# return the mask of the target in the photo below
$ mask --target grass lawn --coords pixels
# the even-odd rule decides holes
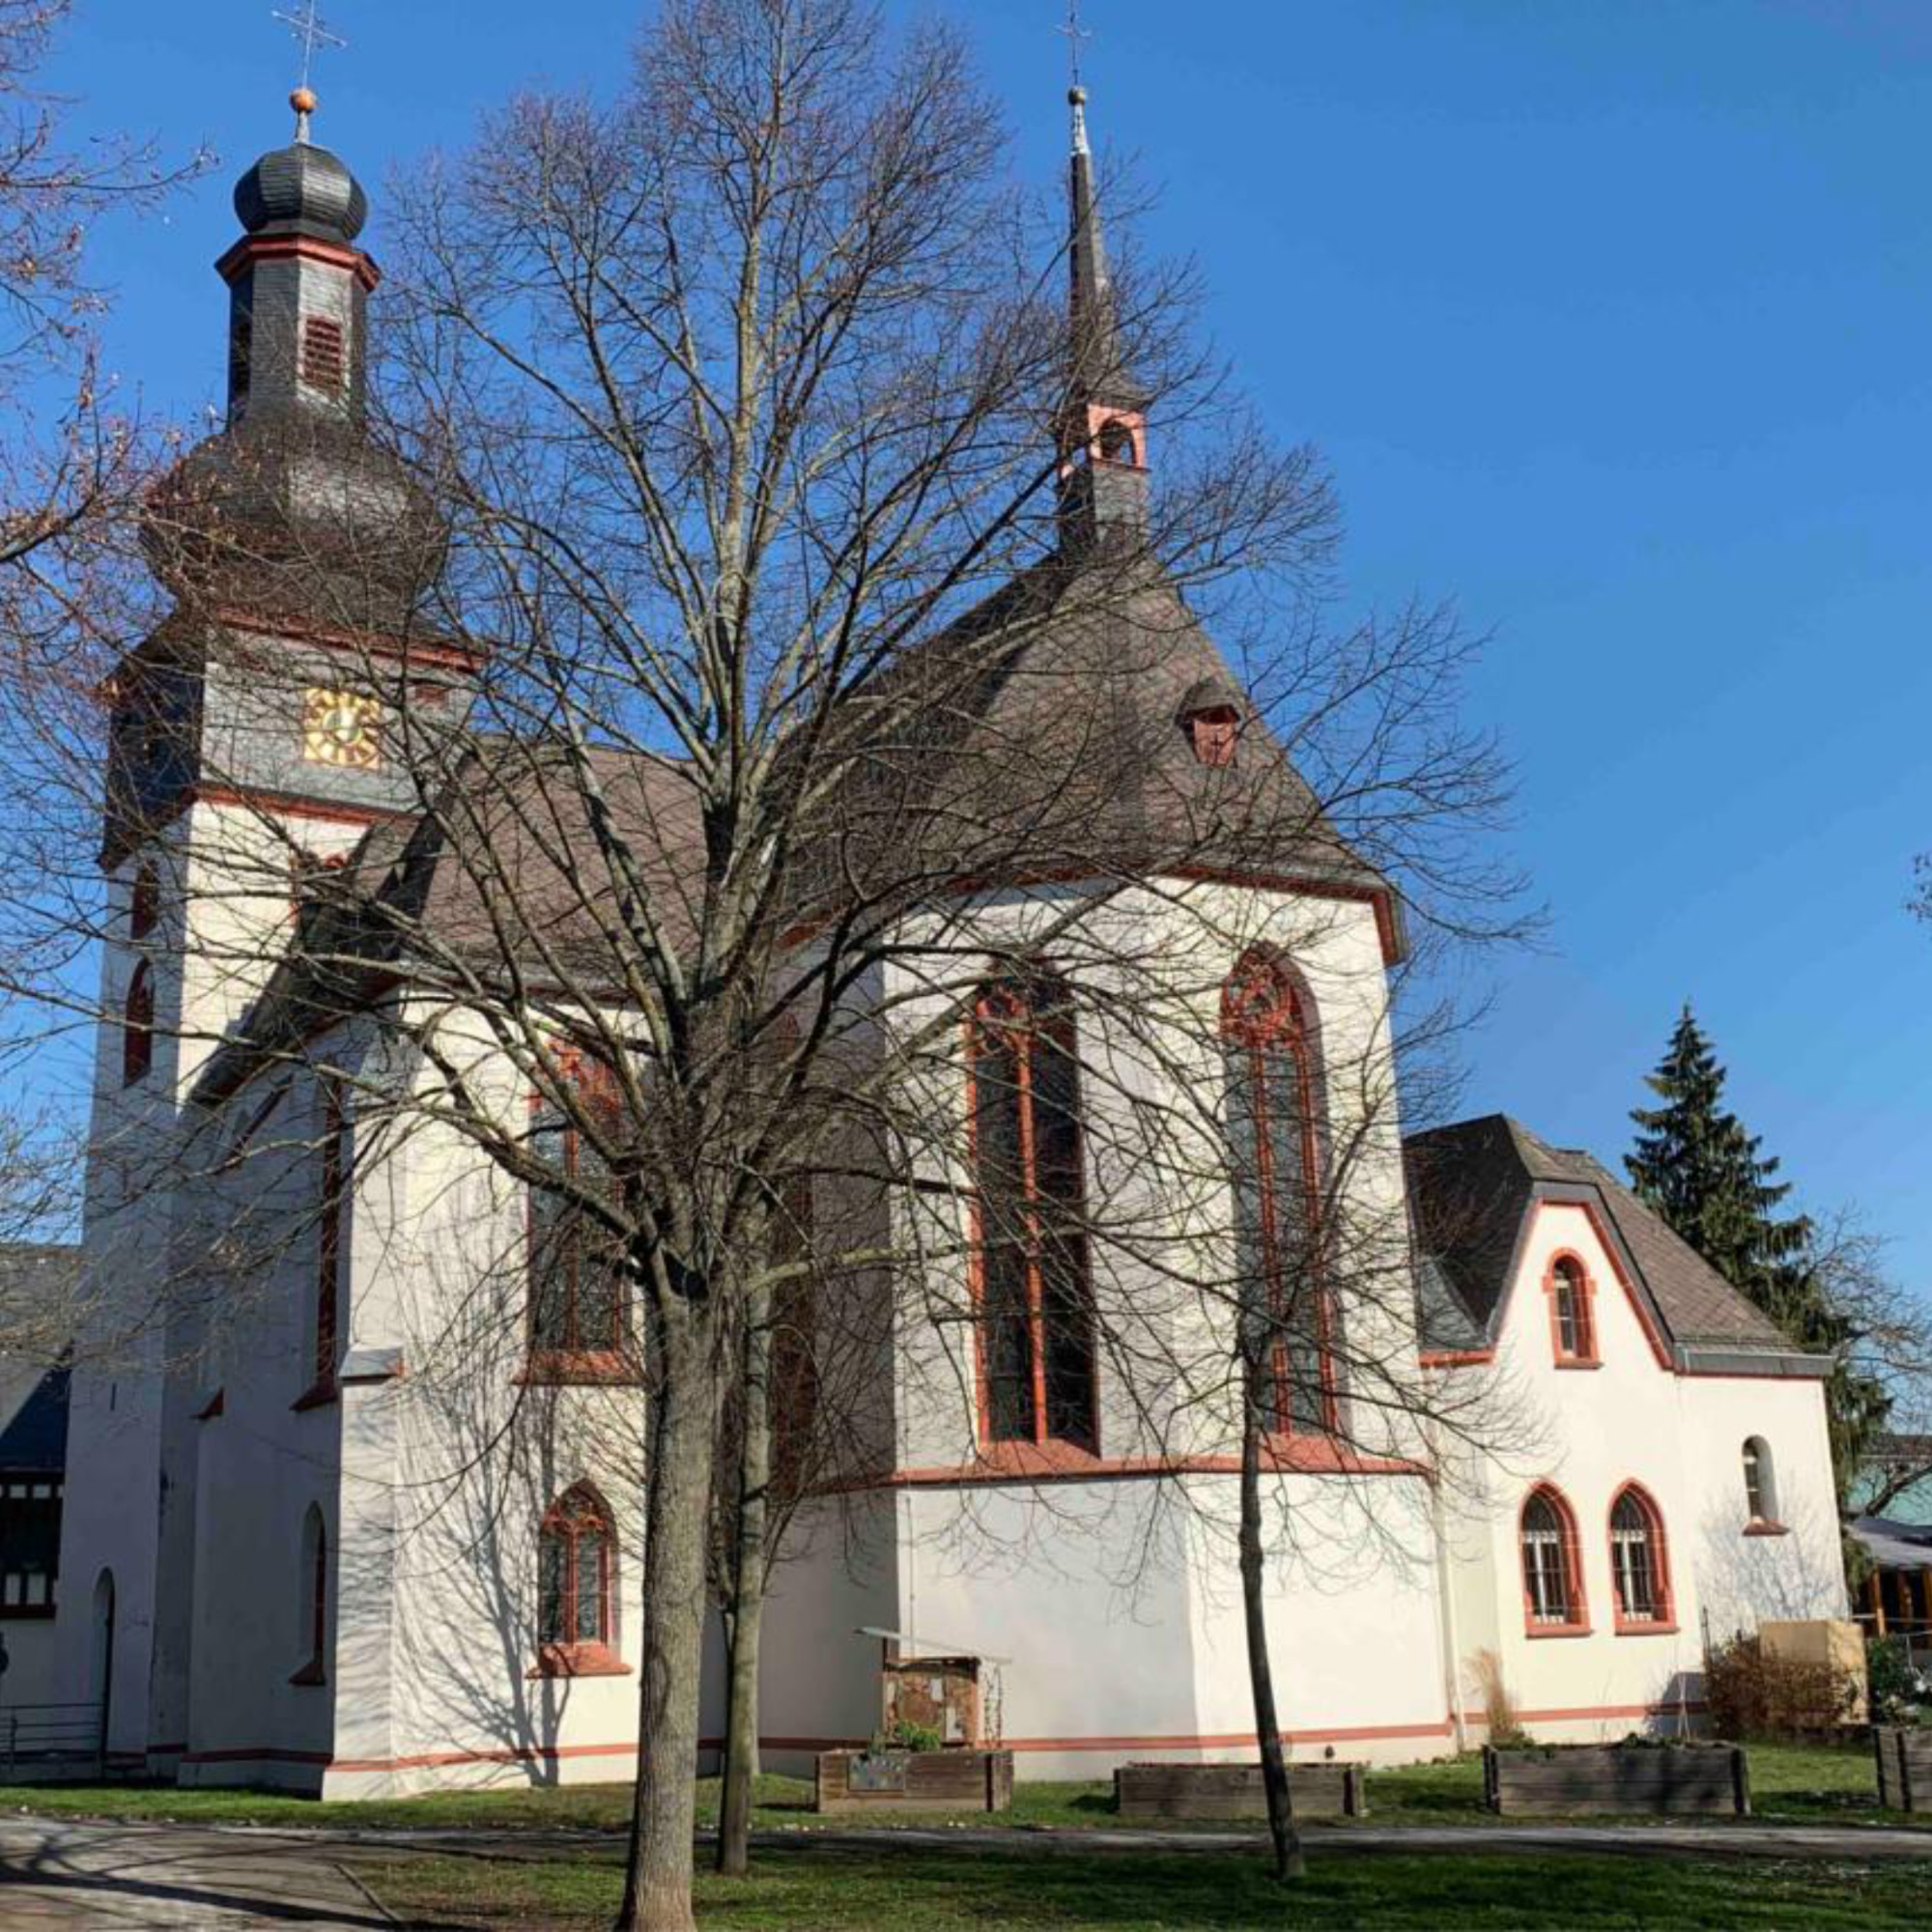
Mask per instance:
[[[1833,1928],[1923,1927],[1928,1886],[1923,1865],[1634,1857],[1313,1853],[1309,1878],[1287,1894],[1272,1885],[1259,1857],[1237,1854],[1166,1856],[878,1851],[856,1854],[804,1844],[761,1858],[750,1881],[699,1880],[698,1918],[708,1932],[860,1932],[860,1928],[919,1928],[919,1932],[988,1932],[988,1928],[1109,1928],[1109,1932],[1204,1932],[1204,1928],[1302,1927],[1483,1928],[1553,1926]],[[361,1874],[405,1925],[569,1932],[609,1924],[621,1891],[615,1851],[559,1860],[400,1856]]]
[[[400,1800],[326,1803],[271,1794],[151,1786],[0,1786],[0,1807],[43,1815],[385,1831],[439,1828],[622,1831],[628,1824],[630,1789],[622,1784],[426,1795]],[[1877,1808],[1872,1756],[1864,1749],[1755,1745],[1749,1748],[1754,1813],[1765,1821],[1918,1825],[1919,1819]],[[1473,1755],[1370,1775],[1372,1823],[1488,1824],[1492,1817],[1482,1808],[1480,1759]],[[961,1813],[961,1820],[1039,1830],[1120,1825],[1112,1810],[1111,1783],[1020,1782],[1011,1813],[1002,1818]],[[755,1824],[762,1829],[810,1830],[816,1823],[808,1781],[770,1776],[759,1779]],[[822,1821],[832,1827],[946,1822],[930,1813],[909,1818],[882,1813]],[[702,1780],[697,1791],[700,1824],[716,1819],[717,1780]]]

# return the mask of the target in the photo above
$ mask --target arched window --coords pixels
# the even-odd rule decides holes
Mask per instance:
[[[540,1526],[538,1633],[548,1662],[568,1664],[577,1661],[569,1654],[587,1645],[608,1653],[613,1644],[613,1541],[609,1511],[596,1492],[584,1483],[568,1491],[547,1511]]]
[[[605,1192],[611,1185],[609,1170],[592,1137],[582,1129],[581,1115],[608,1121],[611,1135],[618,1130],[622,1104],[609,1068],[582,1059],[572,1065],[577,1113],[537,1102],[530,1150],[560,1176],[561,1188],[531,1186],[529,1205],[529,1322],[534,1372],[567,1374],[588,1361],[609,1370],[619,1367],[627,1336],[623,1265],[614,1238],[579,1195]]]
[[[305,1660],[289,1680],[298,1685],[321,1685],[327,1681],[326,1662],[327,1626],[328,1541],[322,1512],[312,1504],[303,1518],[298,1613],[298,1623]]]
[[[130,979],[125,1001],[123,1034],[123,1064],[124,1085],[131,1085],[145,1078],[153,1064],[155,1002],[152,967],[144,960],[137,964]]]
[[[1065,1443],[1097,1454],[1097,1421],[1085,1214],[1084,1153],[1077,1031],[1072,1003],[1064,982],[1044,968],[986,985],[976,1003],[969,1048],[969,1115],[975,1269],[979,1321],[981,1441],[989,1443]]]
[[[1751,1436],[1743,1446],[1743,1467],[1749,1526],[1775,1527],[1780,1524],[1778,1497],[1774,1457],[1770,1446],[1761,1436]]]
[[[1611,1567],[1617,1629],[1655,1630],[1672,1626],[1671,1600],[1666,1543],[1661,1513],[1646,1492],[1634,1484],[1626,1486],[1614,1500],[1609,1519]]]
[[[1545,1278],[1555,1360],[1559,1366],[1577,1367],[1595,1366],[1598,1360],[1593,1306],[1593,1287],[1581,1262],[1573,1255],[1563,1254],[1553,1260]]]
[[[1568,1504],[1554,1489],[1545,1484],[1532,1491],[1521,1511],[1520,1534],[1526,1625],[1530,1635],[1581,1632],[1588,1628],[1576,1523]]]
[[[1138,440],[1134,425],[1128,419],[1116,416],[1109,418],[1101,425],[1098,436],[1098,452],[1103,461],[1138,468],[1140,462]]]
[[[158,920],[159,900],[158,875],[154,863],[141,864],[133,882],[130,896],[128,937],[138,942],[152,932]]]
[[[1222,1009],[1241,1320],[1257,1352],[1264,1355],[1267,1426],[1277,1432],[1332,1433],[1338,1426],[1339,1378],[1335,1359],[1335,1315],[1323,1274],[1321,1236],[1321,1101],[1310,1008],[1293,976],[1273,954],[1259,951],[1244,959],[1223,990]]]

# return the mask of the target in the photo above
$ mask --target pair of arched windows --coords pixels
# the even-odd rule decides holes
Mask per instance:
[[[1523,1507],[1519,1529],[1526,1628],[1531,1635],[1580,1634],[1590,1629],[1577,1520],[1566,1498],[1550,1484],[1533,1489]],[[1622,1633],[1674,1629],[1666,1539],[1661,1511],[1645,1490],[1632,1482],[1618,1492],[1609,1511],[1607,1533],[1616,1629]]]
[[[1098,1454],[1094,1316],[1090,1290],[1078,1026],[1070,992],[1057,974],[1044,966],[986,983],[975,1003],[969,1041],[969,1137],[978,1329],[980,1435],[985,1444],[1063,1444]],[[1272,1432],[1331,1433],[1337,1426],[1336,1323],[1321,1264],[1321,1099],[1312,1009],[1293,969],[1270,950],[1247,954],[1224,988],[1221,1014],[1241,1338],[1259,1372],[1265,1425]]]

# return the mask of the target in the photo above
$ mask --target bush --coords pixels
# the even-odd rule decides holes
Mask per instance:
[[[1903,1636],[1892,1635],[1868,1639],[1866,1653],[1872,1717],[1876,1721],[1898,1725],[1932,1724],[1932,1683],[1912,1663],[1909,1641]]]
[[[1757,1635],[1740,1634],[1712,1649],[1706,1665],[1706,1703],[1716,1735],[1725,1739],[1775,1738],[1796,1731],[1828,1729],[1849,1721],[1858,1708],[1859,1685],[1853,1676],[1830,1664],[1802,1662],[1766,1653]]]
[[[894,1751],[924,1752],[944,1749],[944,1738],[940,1728],[902,1718],[895,1720],[889,1730],[873,1739],[870,1749],[873,1754]]]

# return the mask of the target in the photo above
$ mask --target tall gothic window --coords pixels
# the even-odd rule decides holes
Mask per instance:
[[[154,1050],[155,995],[152,966],[144,959],[137,964],[130,979],[126,996],[122,1035],[124,1085],[132,1085],[144,1079],[152,1068]]]
[[[566,1366],[574,1359],[602,1357],[612,1367],[626,1338],[622,1260],[616,1239],[581,1197],[605,1193],[611,1185],[609,1170],[593,1140],[571,1114],[539,1102],[532,1128],[532,1151],[559,1176],[559,1187],[532,1186],[530,1195],[529,1314],[531,1354],[538,1366]],[[614,1134],[620,1102],[609,1071],[585,1061],[573,1074],[580,1113],[608,1121]]]
[[[1086,1228],[1081,1091],[1076,1020],[1067,988],[1052,971],[1042,969],[987,984],[976,1003],[970,1044],[970,1121],[976,1282],[980,1321],[980,1435],[987,1443],[1065,1443],[1097,1454],[1097,1416]]]
[[[0,1618],[50,1618],[55,1615],[64,1482],[61,1472],[45,1470],[0,1471]]]
[[[1672,1620],[1666,1544],[1661,1514],[1652,1500],[1636,1484],[1626,1485],[1613,1505],[1609,1521],[1611,1565],[1618,1629],[1667,1628]]]
[[[1530,1634],[1586,1629],[1585,1605],[1575,1520],[1565,1499],[1547,1484],[1533,1491],[1522,1510],[1520,1531],[1525,1614]]]
[[[340,1285],[343,1222],[346,1192],[345,1156],[345,1118],[341,1088],[335,1080],[323,1080],[320,1161],[320,1190],[313,1378],[317,1390],[332,1389],[336,1378],[340,1317]]]
[[[1778,1522],[1778,1500],[1774,1458],[1769,1445],[1762,1437],[1752,1436],[1745,1442],[1743,1450],[1743,1468],[1749,1524],[1774,1525]]]
[[[612,1640],[613,1548],[610,1515],[600,1496],[585,1483],[567,1491],[545,1514],[540,1529],[538,1628],[541,1645],[554,1650],[592,1645],[610,1649]]]
[[[1250,1345],[1264,1357],[1266,1426],[1274,1432],[1331,1433],[1338,1427],[1339,1379],[1334,1355],[1335,1319],[1321,1262],[1321,1102],[1309,1007],[1292,973],[1273,953],[1258,951],[1244,959],[1223,991],[1222,1015],[1227,1079],[1227,1124],[1234,1179],[1236,1250],[1242,1321]]]

